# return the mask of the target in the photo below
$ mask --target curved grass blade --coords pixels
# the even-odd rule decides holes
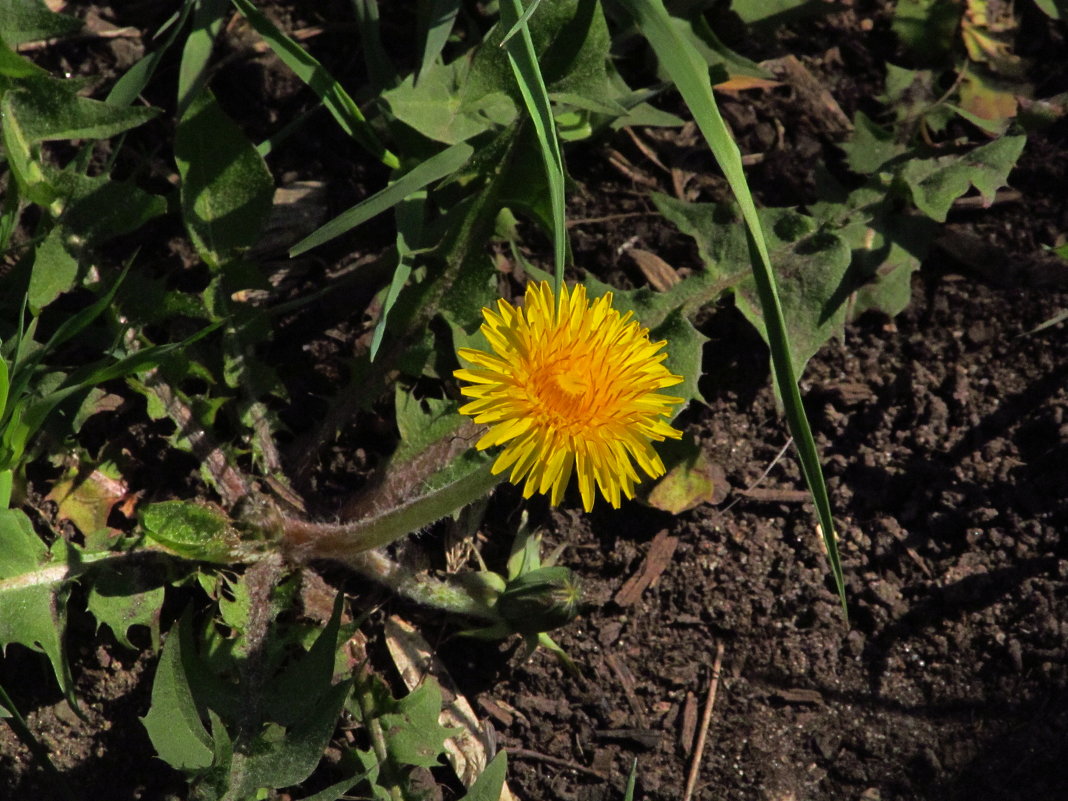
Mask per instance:
[[[788,336],[769,256],[754,203],[748,187],[739,151],[719,113],[712,91],[707,64],[688,41],[679,36],[661,0],[619,0],[628,10],[680,92],[729,183],[739,205],[746,225],[752,270],[765,322],[775,378],[783,403],[789,429],[794,438],[802,470],[814,502],[828,558],[844,614],[848,614],[844,581],[830,503],[816,447],[802,403],[790,354]]]
[[[519,30],[519,36],[508,39],[501,45],[505,47],[522,97],[534,126],[546,171],[553,220],[554,272],[557,293],[562,283],[567,251],[565,213],[563,160],[547,90],[539,67],[530,32],[521,13],[522,7],[520,0],[502,0],[500,7],[501,25]]]
[[[118,79],[106,97],[106,102],[113,105],[124,106],[132,104],[148,84],[162,59],[184,28],[188,17],[194,5],[191,0],[182,4],[182,9],[171,16],[152,38],[157,41],[169,29],[166,39],[154,50],[143,57],[131,67]]]
[[[415,192],[440,179],[450,175],[462,167],[473,155],[474,149],[466,143],[457,143],[415,167],[382,190],[342,213],[293,246],[288,253],[294,257],[337,237],[375,216],[391,208]]]
[[[267,43],[279,58],[307,85],[315,92],[344,131],[383,164],[393,169],[401,166],[398,158],[381,143],[353,99],[340,84],[316,59],[280,30],[248,0],[230,0],[233,4]]]
[[[397,265],[386,295],[382,303],[381,315],[375,327],[371,341],[369,357],[373,361],[382,342],[390,312],[412,272],[415,253],[422,239],[424,212],[427,195],[426,191],[421,190],[399,203],[396,208],[397,235],[396,239]]]
[[[526,25],[528,21],[539,5],[542,0],[532,0],[531,4],[527,8],[516,22],[507,32],[501,42],[501,46],[505,46],[510,41],[514,35],[520,31],[521,27]]]
[[[383,44],[378,6],[379,0],[351,0],[356,17],[362,52],[369,76],[372,89],[378,94],[397,85],[400,81],[397,71]]]

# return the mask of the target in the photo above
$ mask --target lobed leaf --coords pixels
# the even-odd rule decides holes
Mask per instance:
[[[131,650],[141,650],[129,640],[129,629],[137,624],[149,628],[153,649],[158,651],[160,640],[160,615],[166,589],[160,585],[152,586],[147,576],[135,569],[120,570],[104,567],[95,573],[88,594],[87,607],[96,619],[97,626],[106,625],[120,644]]]
[[[66,658],[63,638],[66,622],[66,607],[69,588],[68,579],[77,571],[78,553],[61,540],[50,550],[35,532],[29,518],[20,510],[3,508],[0,512],[0,595],[0,651],[5,650],[8,644],[17,643],[45,654],[51,663],[61,690],[72,700],[72,679]]]
[[[998,189],[1006,184],[1008,175],[1021,154],[1027,139],[1022,135],[1009,135],[965,152],[925,159],[916,158],[908,161],[901,170],[900,177],[910,191],[912,199],[920,211],[938,222],[944,222],[953,203],[973,186],[978,190],[985,203],[991,204]]]

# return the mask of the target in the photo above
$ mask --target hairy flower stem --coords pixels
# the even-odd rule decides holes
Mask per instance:
[[[342,561],[353,570],[398,594],[416,603],[451,613],[493,621],[499,617],[492,609],[493,591],[483,583],[471,581],[467,585],[456,582],[446,582],[405,568],[378,551],[368,551],[350,556]]]
[[[487,463],[438,489],[399,504],[380,513],[345,523],[314,523],[291,518],[282,519],[282,534],[286,546],[295,560],[304,562],[316,559],[328,559],[346,562],[354,555],[385,546],[403,537],[423,529],[460,508],[488,494],[501,479],[492,475]]]

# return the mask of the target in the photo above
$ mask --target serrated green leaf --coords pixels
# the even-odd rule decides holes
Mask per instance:
[[[911,300],[911,277],[919,268],[938,232],[939,226],[933,220],[911,213],[900,213],[891,201],[876,206],[871,217],[845,226],[838,231],[852,249],[853,260],[850,270],[850,284],[857,287],[848,311],[851,320],[869,310],[878,310],[892,317],[902,312]]]
[[[799,374],[808,360],[829,339],[844,329],[848,291],[845,280],[853,256],[848,243],[838,234],[818,229],[813,219],[788,209],[760,209],[759,216],[766,238],[789,336],[789,354],[795,371]],[[723,216],[725,210],[713,204],[692,204],[657,195],[653,199],[661,213],[696,241],[707,270],[716,275],[730,276],[749,262],[749,252],[744,229]],[[736,305],[767,341],[762,309],[752,278],[747,278],[734,286]]]
[[[62,37],[79,30],[83,27],[83,21],[74,17],[50,11],[42,0],[0,0],[0,40],[12,47],[22,43]]]
[[[451,400],[429,398],[417,399],[408,391],[399,385],[395,388],[395,408],[397,425],[401,436],[401,441],[390,462],[397,464],[409,461],[428,447],[458,429],[464,422],[464,418],[456,414],[457,404]]]
[[[262,158],[240,130],[221,110],[209,90],[205,89],[196,95],[179,122],[175,137],[175,158],[182,181],[180,194],[184,221],[188,232],[199,254],[209,266],[216,268],[233,259],[257,241],[271,208],[274,186],[273,180]]]
[[[141,719],[159,757],[175,768],[181,770],[201,770],[213,764],[213,741],[201,719],[187,673],[187,661],[196,658],[191,633],[191,617],[188,613],[172,627],[168,635],[153,682],[149,713]]]
[[[397,764],[429,768],[437,766],[444,751],[444,741],[455,734],[457,730],[444,727],[438,722],[442,706],[441,688],[432,676],[428,676],[419,687],[397,702],[396,712],[381,715],[380,720],[386,740],[387,751]]]
[[[849,142],[839,145],[846,154],[846,160],[850,169],[859,174],[865,175],[873,173],[889,161],[905,152],[905,146],[896,142],[892,131],[876,124],[864,113],[858,111],[854,118],[854,133]]]
[[[663,340],[667,342],[666,350],[667,356],[664,364],[670,372],[683,377],[683,383],[669,388],[668,393],[687,400],[705,401],[698,387],[702,373],[703,347],[709,339],[696,330],[688,318],[678,309],[669,315],[666,320],[650,332],[650,339],[655,342]],[[675,409],[676,414],[685,408],[685,403]]]
[[[71,674],[66,660],[63,637],[65,631],[68,584],[76,554],[62,540],[50,551],[34,531],[31,521],[21,510],[0,509],[0,591],[0,651],[6,650],[7,644],[16,643],[45,654],[49,658],[61,690],[70,698],[72,687]]]
[[[938,222],[944,222],[952,203],[974,186],[987,204],[992,203],[997,190],[1006,184],[1009,173],[1017,161],[1026,143],[1026,137],[1022,135],[1010,135],[965,152],[927,159],[916,158],[909,160],[900,171],[900,178],[910,191],[913,201],[919,210]]]
[[[517,116],[516,104],[508,94],[494,87],[506,85],[479,79],[475,67],[484,61],[476,57],[474,64],[466,59],[458,59],[449,64],[436,64],[419,76],[417,84],[413,74],[396,87],[385,92],[382,97],[395,117],[429,139],[451,145],[464,142],[492,128],[509,125]]]
[[[146,585],[144,575],[135,569],[120,570],[105,566],[94,572],[92,583],[88,595],[88,609],[96,619],[98,626],[107,625],[119,643],[132,650],[140,649],[129,641],[128,631],[134,625],[145,625],[150,631],[154,650],[158,651],[160,638],[160,613],[164,598],[165,591],[163,586]]]

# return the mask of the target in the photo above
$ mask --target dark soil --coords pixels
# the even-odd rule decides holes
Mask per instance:
[[[582,669],[575,678],[543,652],[523,662],[510,650],[462,639],[443,639],[440,655],[511,756],[509,785],[520,799],[618,799],[636,758],[639,799],[681,799],[720,647],[723,660],[694,798],[727,800],[1055,799],[1068,797],[1068,542],[1068,346],[1064,323],[1030,333],[1068,305],[1068,267],[1050,263],[1039,250],[1068,229],[1068,124],[1032,136],[1010,184],[1019,193],[985,211],[966,206],[952,214],[949,229],[982,242],[988,251],[978,262],[947,246],[934,252],[914,281],[912,305],[900,317],[864,316],[809,364],[802,387],[830,482],[848,591],[849,622],[843,621],[811,508],[768,382],[767,350],[729,303],[709,310],[697,321],[708,341],[702,387],[709,406],[688,409],[681,420],[731,484],[727,502],[673,516],[636,504],[582,514],[572,499],[557,511],[535,501],[530,511],[585,582],[590,611],[555,637]],[[126,651],[85,622],[75,597],[71,642],[84,721],[60,702],[44,660],[15,647],[0,662],[0,681],[27,713],[32,728],[85,799],[156,799],[184,793],[182,778],[154,757],[138,717],[147,712],[154,655]],[[646,280],[625,253],[629,246],[655,251],[676,268],[700,268],[687,240],[649,212],[650,187],[676,195],[678,169],[688,197],[722,198],[722,183],[704,174],[698,142],[685,132],[637,132],[670,170],[652,165],[624,132],[570,151],[572,241],[579,266],[623,288]],[[768,151],[768,159],[750,173],[757,197],[769,204],[809,200],[816,154],[833,153],[833,136],[791,108],[789,94],[772,92],[723,102],[745,153]],[[830,87],[847,114],[866,106],[890,42],[885,15],[848,12],[798,26],[747,56],[764,58],[793,52]],[[327,493],[366,471],[383,436],[360,419],[344,435],[345,448],[326,446],[312,484]],[[346,322],[330,307],[318,328],[294,329],[313,341],[317,379],[325,387],[342,383],[336,339],[353,340],[363,332],[359,308]],[[0,797],[47,798],[52,790],[9,731],[0,728]],[[338,169],[320,141],[306,144],[315,159],[293,164],[290,177],[332,181]],[[515,491],[502,487],[491,505],[486,530],[514,528]],[[280,109],[292,105],[296,87],[267,69],[257,79]],[[346,168],[352,186],[330,188],[340,209],[362,194],[360,169]],[[347,241],[350,262],[383,246],[379,240]],[[628,578],[656,576],[641,594],[619,595]],[[784,140],[764,135],[788,115]],[[1043,85],[1046,94],[1068,89],[1063,63],[1058,86]],[[611,166],[612,151],[624,155],[629,170]],[[323,275],[319,265],[307,268],[307,282]],[[90,54],[106,67],[104,49]],[[1064,30],[1049,37],[1064,46]]]

